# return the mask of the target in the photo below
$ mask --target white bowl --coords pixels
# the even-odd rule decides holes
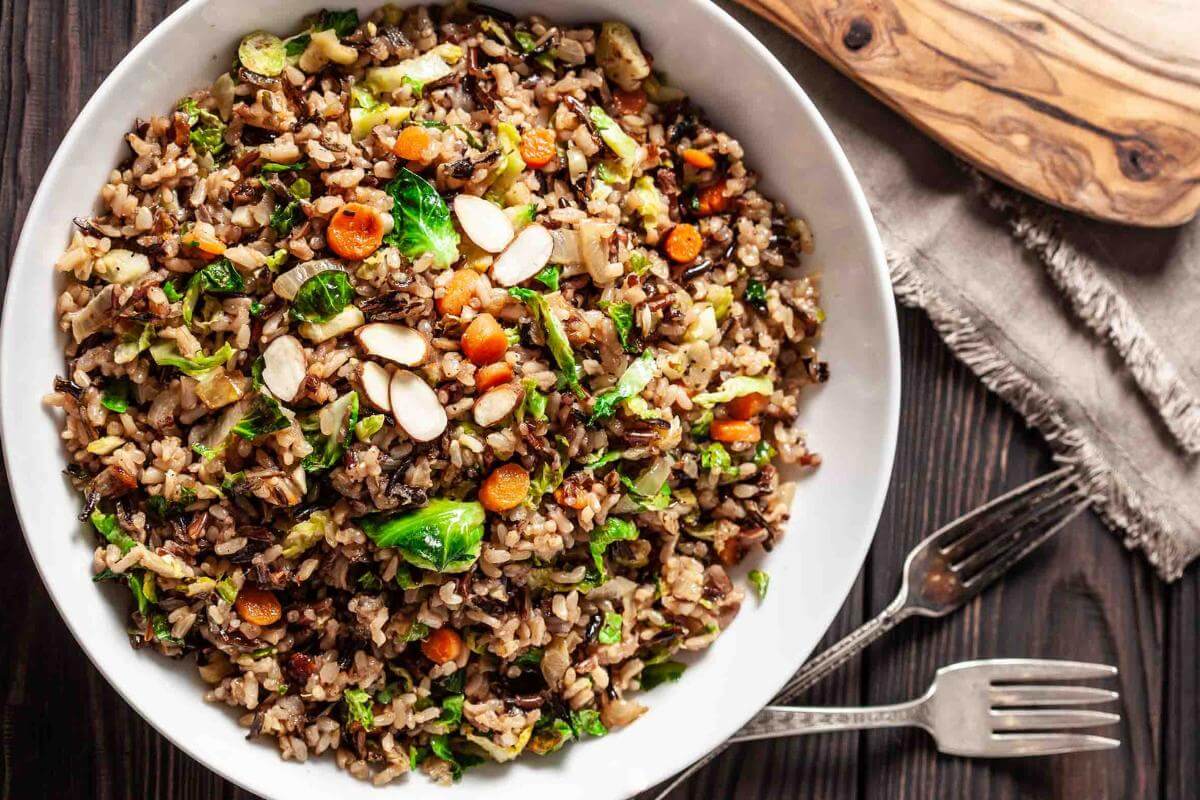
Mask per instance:
[[[475,771],[450,792],[411,775],[400,790],[411,799],[485,796],[491,799],[623,798],[655,784],[715,747],[764,705],[809,654],[847,595],[871,541],[889,478],[898,421],[899,367],[895,313],[880,243],[863,195],[839,146],[812,103],[773,57],[731,18],[706,0],[658,0],[652,3],[622,3],[615,0],[497,1],[515,12],[539,12],[568,22],[621,17],[639,30],[663,70],[745,146],[749,163],[765,176],[765,189],[811,221],[818,249],[809,262],[822,270],[828,322],[822,351],[832,367],[832,381],[805,397],[800,420],[825,463],[799,484],[788,536],[763,562],[772,579],[765,603],[749,598],[729,631],[687,671],[682,680],[645,695],[651,713],[623,731],[566,748],[560,755]],[[89,580],[94,536],[75,521],[81,502],[64,480],[58,418],[40,405],[62,367],[62,341],[53,321],[57,282],[52,265],[69,238],[71,217],[88,214],[104,178],[124,152],[123,136],[135,118],[163,112],[187,91],[211,81],[228,62],[241,35],[256,28],[292,31],[303,15],[322,6],[320,0],[192,0],[147,35],[105,80],[62,141],[28,213],[10,274],[0,345],[0,426],[13,496],[35,562],[63,618],[94,664],[147,721],[196,759],[247,789],[269,798],[323,796],[379,799],[380,792],[337,769],[326,756],[302,765],[280,761],[273,744],[247,743],[229,708],[205,703],[194,667],[130,649],[125,633],[128,595]],[[332,3],[372,10],[376,0]]]

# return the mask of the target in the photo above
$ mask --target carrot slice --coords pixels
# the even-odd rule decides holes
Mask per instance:
[[[514,376],[511,367],[505,362],[501,361],[484,366],[477,371],[475,378],[477,392],[481,394],[492,388],[510,382]]]
[[[717,419],[712,422],[710,429],[710,437],[717,441],[728,443],[749,443],[758,442],[761,438],[761,433],[758,425],[748,421],[733,419]]]
[[[483,482],[479,491],[479,502],[489,511],[500,513],[516,507],[524,501],[528,494],[530,483],[529,472],[517,463],[506,463],[494,470]]]
[[[689,224],[679,224],[672,228],[665,241],[665,249],[669,258],[678,263],[688,263],[692,261],[700,254],[702,246],[702,238],[697,228]]]
[[[442,297],[437,300],[439,309],[442,314],[459,315],[475,294],[479,279],[479,273],[469,269],[462,269],[455,272],[445,287],[445,291]]]
[[[715,167],[716,163],[712,156],[701,150],[689,148],[682,151],[682,157],[685,162],[698,169],[706,170]]]
[[[618,89],[613,92],[613,107],[620,115],[637,114],[643,111],[647,103],[647,97],[644,91],[640,89],[629,91]]]
[[[434,630],[421,644],[421,649],[425,656],[437,664],[443,664],[457,660],[463,651],[464,645],[460,636],[454,631],[445,627]]]
[[[476,317],[467,328],[460,341],[462,350],[475,365],[479,366],[498,361],[503,357],[508,348],[508,339],[502,327],[491,314],[484,313]]]
[[[393,147],[393,153],[399,157],[408,160],[423,160],[423,155],[433,139],[423,127],[415,126],[408,126],[402,130]]]
[[[724,405],[728,416],[737,420],[751,420],[765,409],[768,404],[768,397],[760,393],[751,393],[736,398]]]
[[[327,245],[340,257],[353,260],[363,260],[376,251],[382,243],[385,231],[382,215],[375,209],[360,203],[351,202],[339,208],[331,220],[326,231]]]
[[[182,237],[180,241],[182,245],[194,248],[200,252],[205,258],[211,258],[219,256],[223,254],[227,248],[225,244],[219,240],[205,237],[198,236],[195,232],[190,232]]]
[[[282,615],[282,608],[280,602],[271,591],[252,586],[243,586],[236,599],[235,604],[236,611],[242,619],[255,625],[262,627],[271,625],[279,621]]]
[[[725,193],[725,182],[721,181],[703,189],[698,196],[699,214],[706,216],[725,212],[731,204],[731,199]]]
[[[535,169],[539,169],[547,165],[555,158],[557,151],[555,134],[547,129],[535,129],[523,134],[520,143],[520,153],[527,166]]]

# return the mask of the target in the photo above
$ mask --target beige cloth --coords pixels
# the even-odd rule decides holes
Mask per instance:
[[[779,29],[724,0],[718,3],[751,30],[793,74],[832,127],[866,192],[887,250],[897,300],[924,308],[953,352],[1040,431],[1059,459],[1074,466],[1096,496],[1099,514],[1132,547],[1140,548],[1165,579],[1173,580],[1200,551],[1200,498],[1197,459],[1200,449],[1200,388],[1200,222],[1161,232],[1105,225],[1060,211],[999,185],[969,169]]]

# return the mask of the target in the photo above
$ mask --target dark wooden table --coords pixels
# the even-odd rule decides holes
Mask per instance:
[[[1119,665],[1122,702],[1119,751],[1018,761],[969,761],[937,756],[924,734],[911,731],[840,734],[740,746],[703,771],[675,795],[679,798],[888,798],[1072,798],[1128,800],[1194,797],[1200,782],[1200,747],[1197,743],[1200,583],[1195,570],[1173,587],[1166,586],[1092,516],[1079,519],[1006,581],[948,620],[913,622],[805,698],[811,703],[860,705],[904,700],[924,690],[937,667],[967,658],[1029,656],[1083,659]],[[5,481],[0,490],[0,690],[3,702],[0,798],[137,798],[141,800],[250,797],[168,744],[121,701],[76,647],[40,583],[19,532]],[[932,527],[1051,467],[1041,441],[955,361],[921,313],[900,311],[904,393],[894,478],[870,558],[829,635],[836,638],[885,605],[897,587],[903,554]],[[10,254],[25,211],[59,138],[102,78],[179,0],[0,0],[0,144],[0,236]],[[0,282],[6,281],[8,256],[0,265]]]

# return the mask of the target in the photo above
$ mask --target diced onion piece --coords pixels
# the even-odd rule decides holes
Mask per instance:
[[[697,342],[710,340],[718,331],[718,324],[715,311],[712,305],[708,303],[702,303],[697,306],[695,319],[689,326],[684,336],[686,342]]]
[[[513,412],[520,398],[519,394],[515,386],[511,384],[505,384],[492,389],[474,401],[473,416],[476,424],[484,428],[489,427],[499,422]]]
[[[232,380],[222,367],[217,367],[203,377],[197,384],[195,388],[196,395],[210,411],[223,407],[240,399],[242,395],[242,391],[239,385]]]
[[[137,281],[149,272],[150,264],[146,255],[119,248],[109,251],[95,261],[94,271],[108,282],[114,284],[128,284]]]
[[[232,108],[235,101],[235,95],[236,85],[230,72],[225,72],[212,84],[211,93],[217,105],[219,115],[223,120],[228,121],[232,114]]]
[[[378,322],[368,324],[357,330],[354,335],[359,344],[368,354],[408,366],[418,366],[426,362],[429,352],[429,344],[425,336],[413,328],[394,323]]]
[[[215,426],[208,432],[204,443],[206,447],[216,450],[223,445],[233,429],[250,408],[252,398],[245,398],[232,405],[227,407],[218,420]]]
[[[298,65],[300,69],[308,73],[316,73],[330,61],[343,65],[353,64],[357,60],[358,52],[352,47],[341,44],[335,31],[331,29],[311,33],[309,45],[300,58]]]
[[[109,322],[114,314],[114,287],[110,283],[97,292],[84,308],[74,313],[70,317],[73,337],[77,343],[82,342]]]
[[[583,263],[596,284],[610,283],[623,273],[623,267],[618,263],[611,263],[608,257],[610,239],[615,231],[615,227],[612,223],[591,219],[586,219],[580,223],[579,232],[580,250]]]
[[[126,440],[119,436],[105,436],[94,440],[87,445],[86,451],[91,454],[103,456],[107,456],[122,446]]]
[[[575,183],[588,173],[588,165],[586,157],[577,147],[569,147],[567,151],[567,158],[570,181]]]
[[[420,56],[403,61],[393,66],[373,67],[366,72],[366,82],[373,92],[380,94],[389,93],[403,87],[406,78],[419,84],[424,84],[449,76],[453,71],[449,65],[461,58],[462,50],[455,45],[443,45]]]
[[[424,442],[434,440],[444,432],[448,423],[447,415],[434,390],[419,376],[407,370],[397,370],[392,376],[389,387],[390,402],[393,416],[399,426],[414,440]]]
[[[515,233],[513,223],[503,210],[495,204],[481,197],[467,194],[460,194],[453,200],[454,212],[463,230],[472,241],[483,250],[490,253],[500,253],[513,240]]]
[[[304,323],[299,328],[299,333],[316,344],[352,331],[365,323],[365,318],[361,310],[353,305],[349,305],[344,309],[325,323]]]
[[[273,283],[272,289],[279,297],[290,301],[295,297],[300,288],[307,280],[324,271],[337,270],[344,270],[343,266],[334,260],[321,259],[302,263],[277,277]]]
[[[550,231],[553,244],[553,248],[551,253],[550,262],[555,264],[572,265],[581,265],[581,259],[578,230],[571,228],[558,228]]]
[[[536,275],[549,261],[554,247],[554,243],[549,231],[539,224],[531,224],[522,231],[493,263],[491,270],[493,280],[500,285],[507,287],[514,286]]]
[[[386,413],[390,413],[391,409],[390,396],[390,376],[384,367],[373,361],[367,361],[362,364],[360,379],[364,396],[369,404]]]
[[[657,494],[670,476],[671,471],[674,461],[669,455],[659,458],[641,475],[634,482],[634,489],[643,496],[653,496]]]
[[[285,335],[274,339],[263,352],[264,365],[262,375],[263,382],[275,397],[285,402],[291,402],[296,396],[307,374],[306,358],[302,344],[293,336]]]

